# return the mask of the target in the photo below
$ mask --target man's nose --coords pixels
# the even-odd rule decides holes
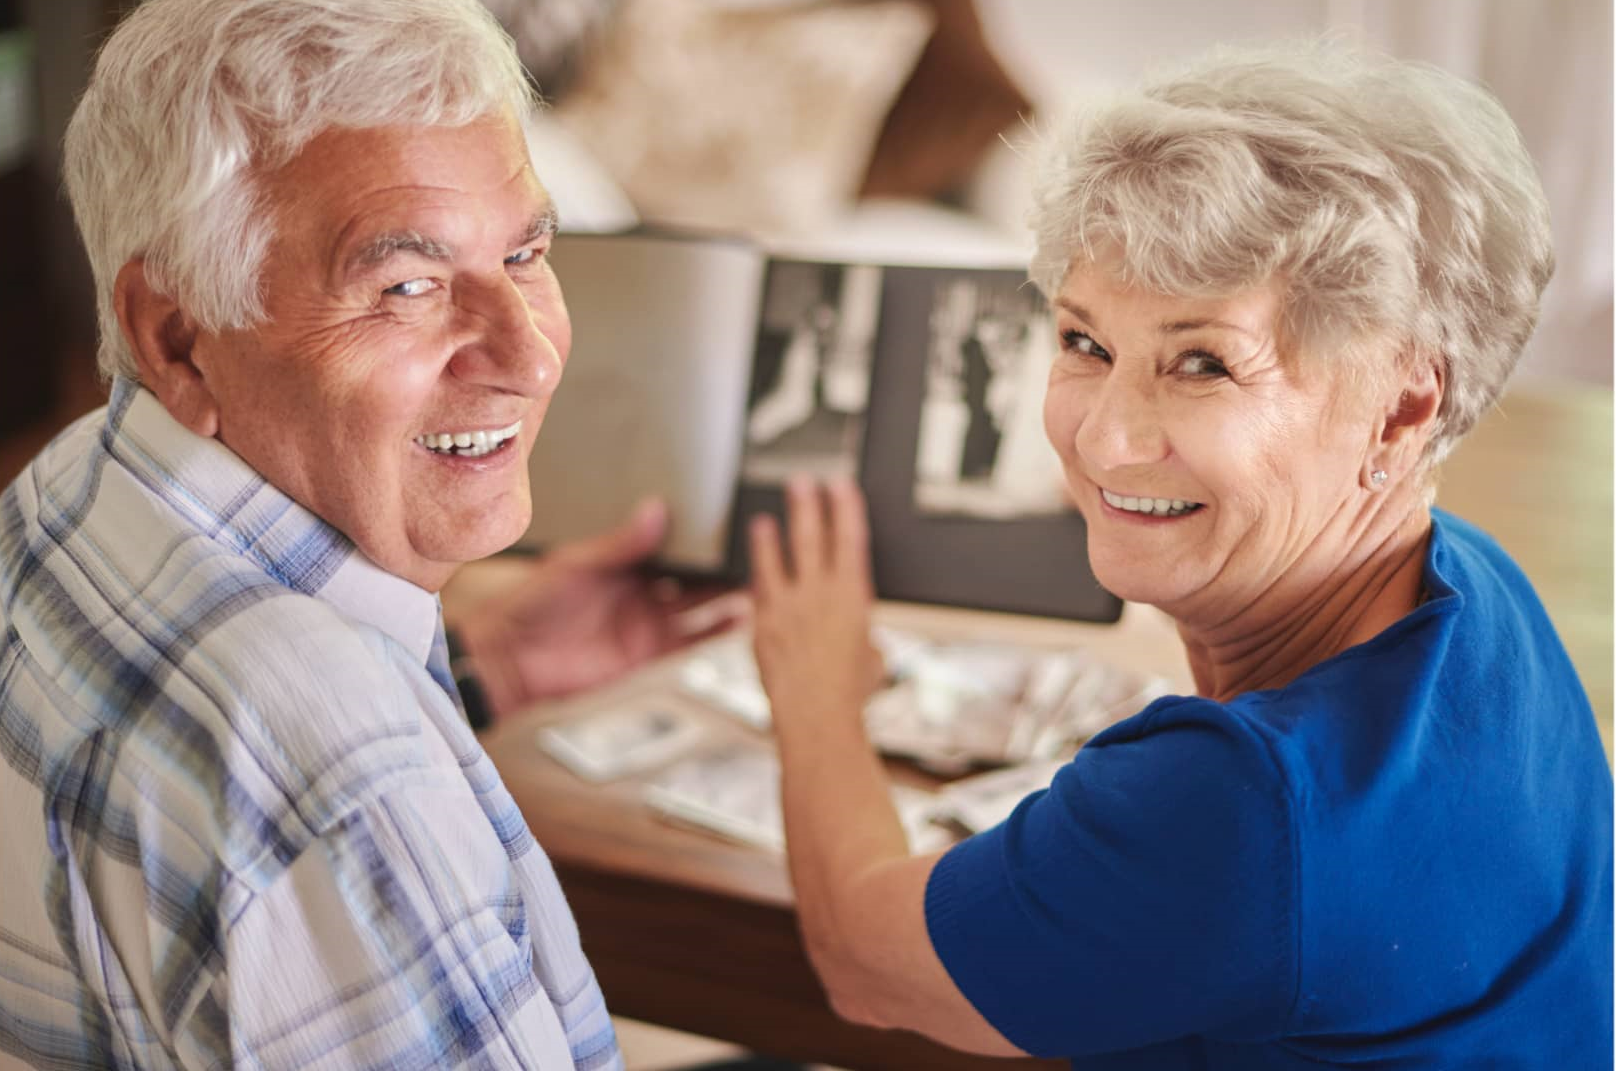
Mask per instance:
[[[567,338],[564,311],[557,296],[554,313],[537,308],[510,277],[501,275],[483,280],[457,283],[457,299],[465,334],[451,362],[455,374],[464,379],[530,397],[541,397],[553,392],[561,374]]]

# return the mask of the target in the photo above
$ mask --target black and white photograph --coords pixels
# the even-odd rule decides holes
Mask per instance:
[[[634,703],[613,710],[597,711],[576,720],[541,728],[537,737],[540,747],[582,778],[595,782],[607,782],[632,773],[665,765],[703,741],[707,729],[670,694],[656,698]]]
[[[777,486],[793,473],[805,472],[820,478],[856,474],[869,392],[873,347],[880,310],[882,270],[876,266],[790,261],[771,262],[762,302],[752,387],[749,397],[742,474],[745,482]]]
[[[1057,514],[1068,509],[1058,459],[1044,437],[1041,415],[1044,389],[1055,348],[1054,331],[1043,300],[1030,285],[1018,284],[999,275],[962,273],[941,278],[934,287],[930,311],[924,394],[916,453],[915,506],[924,513],[998,519]]]

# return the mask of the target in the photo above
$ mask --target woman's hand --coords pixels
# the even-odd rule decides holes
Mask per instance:
[[[924,914],[926,885],[940,853],[912,856],[889,794],[887,773],[862,730],[863,705],[883,674],[880,656],[870,643],[871,582],[866,508],[852,479],[832,480],[825,488],[804,477],[787,484],[788,535],[783,539],[772,517],[754,518],[751,529],[756,656],[771,703],[782,771],[781,791],[788,860],[805,947],[835,1010],[852,1022],[913,1030],[961,1050],[1000,1055],[1020,1054],[961,994],[933,949]]]
[[[773,518],[764,514],[752,519],[750,531],[755,633],[754,646],[763,685],[771,701],[777,730],[783,731],[799,723],[845,719],[860,722],[864,703],[881,681],[882,659],[870,642],[870,612],[873,595],[869,561],[867,516],[862,495],[852,478],[833,479],[822,489],[814,479],[798,476],[787,483],[788,535],[783,539]]]

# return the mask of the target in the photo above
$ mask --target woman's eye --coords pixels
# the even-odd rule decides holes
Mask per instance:
[[[431,290],[434,284],[431,279],[422,278],[420,279],[413,279],[393,285],[383,290],[384,295],[397,296],[409,298],[418,297]]]
[[[1216,357],[1206,352],[1194,351],[1183,355],[1180,359],[1179,369],[1182,374],[1193,376],[1222,376],[1228,374],[1227,369]]]
[[[1109,359],[1109,353],[1088,335],[1078,330],[1069,329],[1064,331],[1061,336],[1063,346],[1066,351],[1082,353],[1093,356],[1099,359]]]

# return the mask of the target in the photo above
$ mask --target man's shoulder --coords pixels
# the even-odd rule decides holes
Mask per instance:
[[[411,663],[397,643],[376,628],[351,622],[331,605],[244,569],[212,574],[205,587],[215,595],[197,607],[196,618],[177,625],[159,668],[166,668],[133,718],[129,750],[154,753],[182,785],[191,785],[201,770],[240,832],[229,846],[255,843],[272,824],[277,846],[299,847],[379,793],[427,765],[422,748],[423,696],[435,689],[421,666]],[[172,761],[168,749],[179,741],[206,748],[199,760]]]
[[[79,807],[117,815],[121,791],[163,813],[200,818],[212,835],[205,844],[243,871],[274,851],[283,860],[379,791],[425,767],[420,734],[431,678],[383,631],[348,619],[332,605],[279,582],[253,559],[206,535],[174,530],[165,557],[153,561],[78,535],[60,549],[24,560],[31,564],[4,598],[5,663],[0,668],[0,688],[10,700],[5,725],[27,727],[25,743],[38,748],[34,773],[42,790],[75,785]]]

